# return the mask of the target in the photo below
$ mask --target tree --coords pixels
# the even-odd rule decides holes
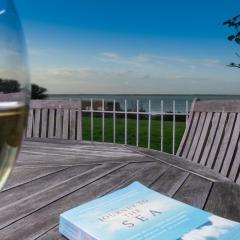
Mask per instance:
[[[31,91],[32,89],[31,95],[31,99],[44,99],[48,97],[47,90],[47,89],[38,85],[33,83],[32,85],[31,83]]]
[[[1,79],[0,77],[0,93],[8,94],[9,93],[15,93],[20,91],[20,85],[18,81],[17,80]]]
[[[233,28],[235,32],[235,33],[229,36],[228,35],[228,40],[231,41],[233,41],[239,45],[240,45],[240,14],[236,16],[235,17],[224,22],[223,25],[225,25],[229,27],[229,28]],[[240,63],[236,63],[232,62],[227,66],[234,67],[240,68]],[[236,55],[236,56],[240,58],[240,56],[237,52]]]

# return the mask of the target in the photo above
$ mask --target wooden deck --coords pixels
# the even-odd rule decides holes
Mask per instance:
[[[96,144],[85,143],[81,144],[62,140],[43,141],[28,141],[24,143],[19,159],[11,177],[0,195],[0,240],[28,240],[32,239],[45,240],[57,240],[64,239],[58,232],[58,225],[60,213],[125,186],[136,180],[157,191],[196,207],[202,208],[233,220],[240,221],[240,186],[204,167],[177,157],[151,150],[139,149],[117,145],[96,143]]]

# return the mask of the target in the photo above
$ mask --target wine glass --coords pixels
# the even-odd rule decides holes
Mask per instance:
[[[3,187],[12,170],[19,152],[27,120],[30,95],[30,79],[29,75],[24,37],[20,21],[16,9],[12,0],[0,0],[0,190]]]

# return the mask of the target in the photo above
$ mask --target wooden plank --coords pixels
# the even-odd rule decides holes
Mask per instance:
[[[186,128],[184,132],[184,134],[181,141],[178,149],[176,155],[178,156],[182,156],[182,153],[185,147],[185,145],[187,141],[189,133],[191,129],[194,113],[192,111],[191,113],[188,120],[186,124]]]
[[[164,174],[159,177],[154,183],[151,187],[151,189],[152,189],[166,195],[170,196],[170,197],[174,195],[178,189],[179,189],[186,179],[188,177],[189,173],[182,171],[173,167],[169,167],[164,173]]]
[[[85,166],[77,166],[65,168],[60,170],[36,179],[24,184],[20,185],[16,188],[12,188],[7,191],[0,192],[0,199],[1,197],[0,205],[0,209],[2,208],[6,208],[9,204],[11,207],[14,203],[18,204],[17,201],[20,202],[34,194],[37,194],[46,190],[46,189],[53,188],[58,185],[85,172],[98,166],[99,165],[95,165],[89,166],[91,165]]]
[[[56,166],[58,167],[43,167],[39,166],[35,168],[24,167],[17,167],[15,166],[12,173],[4,187],[2,191],[11,189],[29,182],[34,180],[48,175],[62,170],[66,167]],[[1,191],[0,193],[1,195]]]
[[[135,163],[142,162],[152,162],[152,159],[147,159],[143,157],[135,156],[131,156],[125,157],[127,156],[121,157],[115,156],[114,158],[112,157],[93,157],[89,156],[73,157],[57,155],[53,156],[55,155],[51,156],[46,159],[46,156],[41,156],[41,159],[36,160],[32,161],[31,160],[27,161],[20,161],[18,162],[18,166],[27,167],[25,166],[30,167],[30,166],[34,167],[43,166],[47,167],[47,166],[51,167],[52,166],[69,166],[86,165],[90,165],[108,163],[124,163],[137,162]]]
[[[240,112],[240,100],[210,100],[206,101],[197,101],[194,107],[194,111],[199,112],[216,112],[220,113],[225,112],[234,112],[232,113]]]
[[[58,139],[62,137],[62,121],[63,123],[62,114],[62,109],[56,109],[56,130],[55,137]]]
[[[132,171],[137,168],[134,165],[130,166],[127,165],[125,170],[123,167],[118,170],[110,172],[103,177],[89,184],[82,187],[68,195],[58,200],[51,203],[14,223],[5,228],[0,231],[1,240],[12,239],[22,239],[27,240],[34,239],[41,236],[49,230],[56,226],[59,220],[60,213],[101,196],[112,191],[120,186],[127,184],[131,181],[132,175],[139,171]],[[146,168],[145,168],[143,164],[141,172],[144,172]],[[129,176],[126,172],[130,172]],[[153,182],[156,179],[152,179]]]
[[[194,113],[194,116],[191,128],[186,142],[182,155],[182,157],[187,158],[188,153],[191,147],[192,143],[197,127],[199,119],[199,115],[201,114],[198,113]]]
[[[131,152],[127,152],[119,150],[111,149],[109,151],[106,149],[99,150],[101,149],[99,149],[95,150],[94,148],[84,149],[86,148],[81,149],[67,148],[63,147],[61,148],[55,147],[51,147],[47,148],[47,147],[44,148],[40,147],[38,148],[24,147],[21,152],[23,153],[32,154],[42,154],[47,155],[45,154],[54,155],[56,154],[61,155],[62,153],[63,157],[65,155],[74,156],[85,155],[83,154],[93,155],[97,157],[100,156],[107,156],[118,157],[131,155],[141,155],[136,153]]]
[[[121,154],[122,153],[132,153],[136,154],[136,152],[134,152],[120,145],[109,145],[105,144],[101,145],[97,144],[98,145],[92,144],[84,144],[86,143],[75,145],[77,144],[71,145],[73,144],[54,144],[50,143],[46,144],[41,144],[44,142],[38,142],[38,144],[36,145],[34,143],[34,145],[29,142],[26,144],[24,143],[22,147],[22,150],[36,150],[36,146],[37,147],[37,150],[60,150],[64,149],[66,151],[77,152],[81,153],[82,151],[86,151],[105,152],[105,151],[109,152],[113,152]]]
[[[207,113],[205,121],[203,127],[198,143],[196,147],[196,151],[193,158],[193,162],[199,163],[201,159],[202,155],[207,143],[208,135],[211,124],[212,115],[214,115],[211,113]]]
[[[151,184],[161,175],[168,169],[168,166],[164,164],[161,164],[154,162],[150,163],[132,164],[127,164],[124,168],[120,169],[118,173],[117,174],[119,176],[119,172],[121,177],[122,174],[122,180],[118,183],[121,184],[117,186],[114,190],[114,191],[118,189],[126,186],[134,181],[138,181],[142,183],[147,186]],[[58,230],[58,226],[55,227],[38,238],[38,240],[45,240],[52,239],[50,240],[59,239],[64,239],[59,234]],[[113,178],[111,179],[117,178],[119,181],[119,179],[120,178],[116,176],[116,171],[108,175],[107,178]],[[114,188],[110,187],[110,192],[112,192]]]
[[[1,212],[0,217],[0,229],[4,228],[10,225],[16,221],[36,211],[41,208],[62,198],[92,182],[93,182],[114,171],[122,167],[124,164],[105,164],[75,176],[51,188],[47,188],[33,195],[27,196],[27,197],[5,207],[3,212]]]
[[[219,113],[215,113],[213,116],[211,124],[211,128],[207,139],[205,144],[203,153],[201,157],[200,158],[200,164],[204,166],[206,166],[207,162],[210,152],[211,148],[213,147],[213,143],[216,135],[216,132],[218,128],[218,126],[220,119],[221,114]]]
[[[149,150],[144,148],[140,148],[136,149],[136,147],[128,146],[128,149],[131,149],[141,153],[152,158],[170,165],[181,170],[186,171],[190,173],[193,173],[200,176],[213,181],[229,181],[229,179],[221,175],[216,173],[212,170],[205,168],[207,167],[202,166],[199,164],[194,163],[180,157],[175,156],[165,153],[160,152],[156,150]]]
[[[223,141],[222,139],[221,145],[219,149],[217,159],[213,168],[216,172],[220,172],[220,170],[221,170],[225,155],[226,155],[227,149],[231,138],[232,132],[233,127],[235,122],[236,113],[230,113],[229,116],[228,121],[225,127],[224,132]]]
[[[200,113],[200,115],[198,123],[195,134],[194,135],[191,146],[189,152],[187,156],[187,159],[192,161],[198,145],[199,141],[201,135],[205,120],[206,116],[206,114],[207,113],[204,112]]]
[[[236,184],[229,182],[217,182],[219,183],[214,183],[213,187],[208,199],[207,203],[205,207],[205,210],[215,213],[217,215],[236,221],[240,222],[240,206],[239,202],[240,196],[240,186]]]
[[[82,141],[82,111],[80,107],[77,111],[77,140],[78,140]]]
[[[233,181],[237,182],[239,185],[240,181],[239,171],[240,161],[240,141],[238,141],[237,151],[236,152],[232,167],[230,171],[229,178]]]
[[[63,114],[63,122],[62,137],[64,139],[69,139],[69,111],[68,109],[64,109]]]
[[[198,208],[202,208],[204,207],[211,189],[213,183],[212,182],[195,175],[191,174],[189,176],[174,196],[174,198],[180,201],[190,205]]]
[[[41,138],[46,138],[47,136],[48,119],[48,109],[42,109],[41,120]]]
[[[53,109],[75,109],[79,108],[80,105],[81,107],[81,101],[77,100],[69,100],[71,101],[65,100],[31,100],[30,104],[30,108],[33,109]]]
[[[183,151],[185,147],[186,141],[187,143],[188,138],[192,125],[194,117],[194,113],[193,111],[196,100],[195,99],[192,103],[191,107],[191,111],[189,117],[189,118],[186,122],[186,128],[180,144],[177,151],[176,155],[178,156],[182,156]],[[163,105],[162,107],[163,102],[161,102],[161,111],[163,114]],[[162,119],[161,122],[162,124]]]
[[[69,132],[69,136],[71,140],[75,140],[76,136],[76,110],[70,110],[70,124],[69,129],[70,127]]]
[[[240,132],[239,133],[240,127],[240,114],[238,113],[237,115],[236,122],[235,122],[233,131],[231,137],[230,141],[225,158],[224,159],[223,165],[221,170],[221,174],[225,175],[223,176],[228,176],[229,171],[230,172],[233,160],[234,160],[233,158],[238,141]],[[237,168],[240,166],[236,166]]]
[[[29,112],[27,126],[26,136],[27,138],[31,138],[32,137],[33,123],[33,109],[30,109]]]
[[[33,124],[33,136],[34,138],[38,138],[39,137],[40,127],[40,113],[41,115],[40,109],[35,109],[34,119]]]
[[[54,138],[54,134],[55,122],[55,109],[50,109],[49,112],[49,118],[48,133],[48,138]]]
[[[59,231],[59,227],[57,224],[57,226],[51,229],[45,233],[41,236],[35,239],[38,240],[66,240],[66,238],[60,235]]]
[[[209,155],[207,162],[207,167],[211,169],[213,168],[220,145],[222,138],[222,134],[223,136],[225,126],[227,119],[228,114],[226,113],[222,113],[221,116],[220,120],[215,137],[214,136],[214,141],[211,149]]]

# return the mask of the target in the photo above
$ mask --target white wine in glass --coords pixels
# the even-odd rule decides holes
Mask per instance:
[[[0,0],[0,188],[1,190],[9,176],[17,158],[24,135],[27,118],[30,95],[30,80],[28,68],[25,42],[21,25],[16,9],[12,0]]]

